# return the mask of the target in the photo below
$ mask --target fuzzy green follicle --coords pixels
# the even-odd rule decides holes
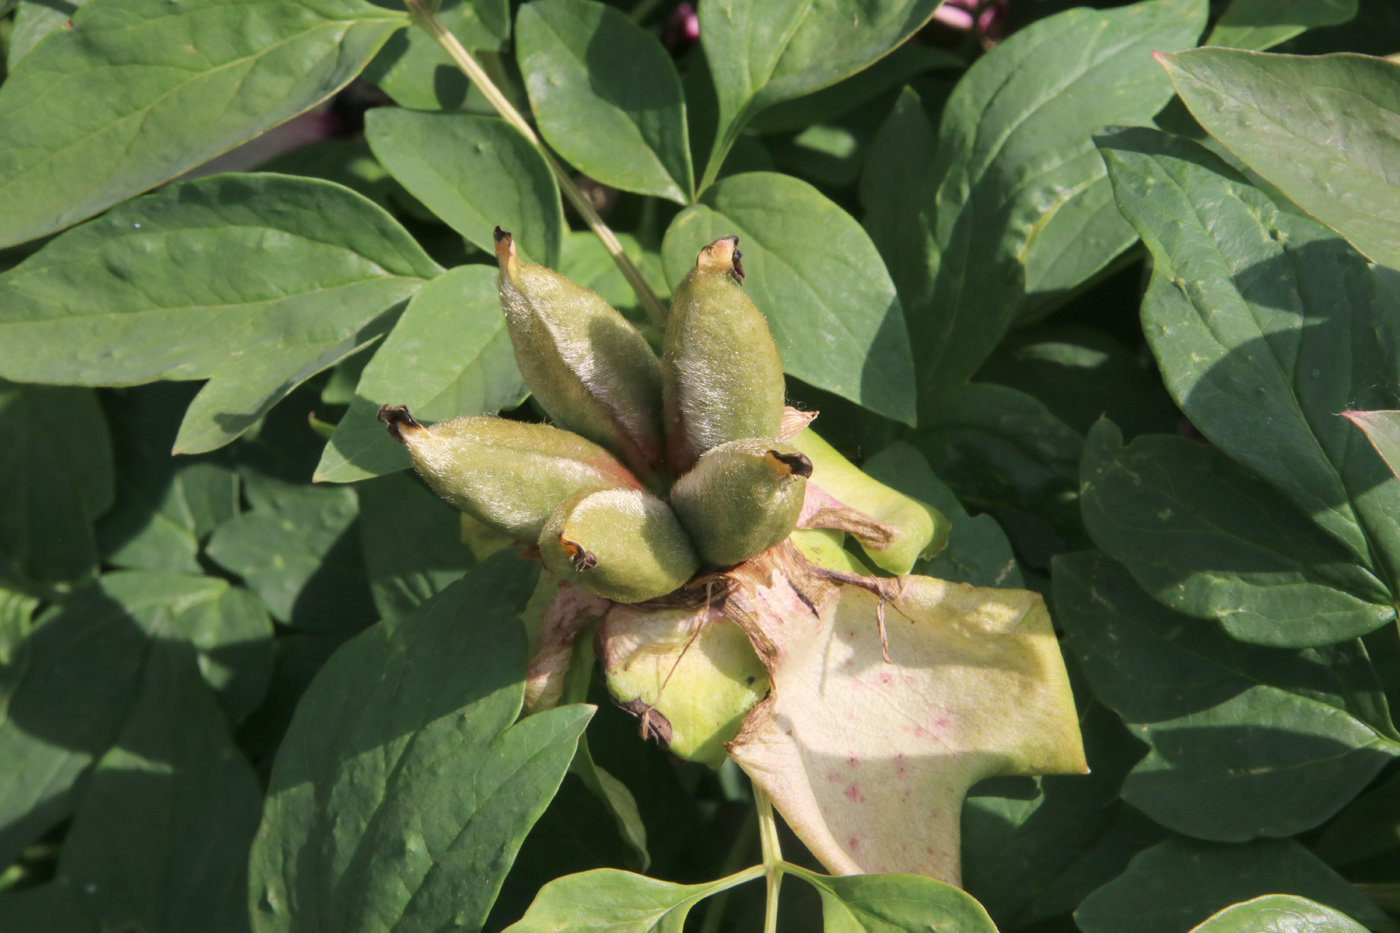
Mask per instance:
[[[408,451],[419,474],[436,494],[471,517],[516,541],[535,542],[553,511],[572,495],[607,489],[640,489],[640,482],[606,450],[573,434],[546,425],[517,422],[490,416],[461,417],[426,427],[417,422],[404,406],[384,405],[378,417]]]
[[[511,234],[496,228],[495,249],[499,267],[499,293],[520,374],[540,405],[559,426],[613,450],[643,481],[664,470],[660,362],[640,333],[600,295],[541,265],[520,263]]]
[[[812,461],[791,445],[761,438],[749,438],[723,444],[702,454],[694,467],[674,484],[670,501],[683,526],[689,531],[703,561],[712,566],[728,566],[747,560],[785,540],[796,527],[804,502],[807,479],[812,473]]]
[[[539,551],[546,566],[561,578],[595,594],[619,603],[635,603],[669,594],[686,583],[699,568],[699,560],[688,537],[667,504],[640,489],[614,489],[573,495],[555,509],[539,535]]]
[[[745,438],[776,438],[781,430],[785,396],[782,361],[763,314],[742,289],[743,271],[737,237],[724,237],[701,250],[695,267],[676,288],[666,329],[662,361],[668,458],[677,476],[689,470],[705,451],[724,443]]]

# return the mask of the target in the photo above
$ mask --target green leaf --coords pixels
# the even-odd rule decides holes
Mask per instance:
[[[919,561],[913,572],[939,579],[985,587],[1023,588],[1025,584],[1008,540],[994,518],[985,514],[973,517],[968,514],[949,487],[936,476],[921,453],[907,443],[896,442],[864,462],[860,469],[870,477],[935,508],[949,520],[951,525],[946,547],[932,559]]]
[[[178,621],[185,635],[197,652],[200,672],[215,691],[230,722],[239,723],[260,704],[268,688],[274,661],[273,624],[263,603],[246,589],[231,586],[215,598],[196,603],[178,614]]]
[[[704,0],[699,5],[700,31],[705,54],[718,96],[720,121],[702,189],[714,180],[724,158],[751,116],[768,106],[809,93],[843,79],[890,53],[927,22],[941,0],[860,0],[851,4],[814,4],[807,0],[777,0],[756,4],[735,0]]]
[[[381,404],[406,405],[420,421],[435,422],[459,416],[491,413],[518,405],[527,393],[518,371],[500,303],[494,266],[471,265],[458,267],[429,282],[414,297],[363,372],[349,406],[322,455],[314,479],[323,482],[349,482],[410,468],[411,461],[401,444],[394,441],[376,415]]]
[[[1093,149],[1092,134],[1106,123],[1145,123],[1171,98],[1171,88],[1154,71],[1148,52],[1193,46],[1205,24],[1207,4],[1201,0],[1155,0],[1113,10],[1074,9],[1042,20],[1012,35],[968,70],[944,109],[936,159],[929,173],[923,205],[932,278],[909,315],[911,337],[919,352],[920,402],[927,408],[971,377],[1022,310],[1089,278],[1132,242],[1135,236],[1113,209],[1101,159]]]
[[[43,38],[69,21],[73,13],[83,4],[84,0],[51,6],[36,0],[18,0],[18,2],[0,3],[0,10],[8,12],[7,6],[13,6],[15,13],[13,27],[5,53],[5,62],[8,71],[13,72],[21,59]]]
[[[252,857],[249,902],[256,930],[480,927],[523,838],[559,786],[593,708],[579,705],[562,707],[515,723],[523,698],[525,637],[514,616],[534,586],[535,568],[510,551],[486,563],[398,622],[381,622],[341,648],[322,670],[301,702],[274,766],[264,817]]]
[[[1324,828],[1314,847],[1316,854],[1333,867],[1350,865],[1391,851],[1400,846],[1400,775],[1392,775],[1353,800]]]
[[[1014,389],[988,384],[969,384],[944,398],[920,426],[920,432],[911,441],[926,457],[935,473],[955,491],[960,500],[980,510],[1012,506],[1039,514],[1063,530],[1078,526],[1078,461],[1082,438],[1050,413],[1039,401]]]
[[[1362,430],[1394,474],[1400,477],[1400,411],[1347,411],[1340,413]]]
[[[1400,66],[1379,58],[1356,55],[1305,57],[1261,54],[1224,49],[1204,48],[1160,58],[1180,95],[1202,126],[1249,166],[1315,218],[1328,225],[1374,261],[1400,270],[1400,140],[1392,129],[1400,117]]]
[[[121,568],[197,574],[204,572],[196,559],[202,542],[217,526],[239,512],[240,480],[225,456],[177,457],[170,454],[182,415],[193,393],[191,386],[166,383],[113,391],[105,394],[105,408],[113,434],[118,479],[116,501],[97,526],[104,562]]]
[[[433,113],[381,107],[366,114],[366,135],[376,156],[400,183],[470,242],[492,255],[494,248],[493,231],[498,225],[512,233],[531,260],[553,268],[558,262],[561,237],[566,228],[555,178],[539,150],[517,131],[499,118],[457,113]]]
[[[456,110],[464,103],[469,83],[448,54],[426,30],[415,26],[393,34],[365,69],[363,78],[382,90],[403,107],[426,110]],[[437,9],[438,18],[468,51],[497,51],[507,44],[510,34],[510,0],[445,0]]]
[[[361,543],[375,605],[383,619],[401,618],[457,580],[477,562],[470,548],[463,542],[461,514],[407,474],[380,477],[357,487],[361,513]]]
[[[1279,44],[1311,28],[1341,24],[1355,18],[1359,0],[1235,0],[1217,22],[1205,44],[1240,49],[1263,50]]]
[[[1100,704],[1091,703],[1079,718],[1091,774],[1038,778],[1038,793],[1028,799],[980,795],[977,787],[962,807],[964,885],[1003,929],[1013,929],[1072,910],[1088,893],[1120,874],[1133,853],[1161,840],[1166,832],[1118,800],[1121,781],[1142,754],[1142,745],[1130,736],[1116,715]]]
[[[1294,894],[1314,900],[1356,918],[1369,929],[1391,933],[1397,925],[1357,890],[1293,840],[1259,841],[1242,845],[1225,845],[1170,839],[1137,856],[1124,874],[1087,897],[1074,916],[1081,933],[1117,933],[1128,928],[1143,933],[1179,933],[1227,906],[1265,894]]]
[[[506,933],[550,933],[564,929],[577,933],[681,933],[688,912],[703,898],[760,876],[762,869],[754,868],[716,881],[692,885],[676,884],[614,869],[603,869],[565,876],[546,884],[522,919],[508,928]]]
[[[1233,643],[1211,625],[1188,620],[1153,602],[1120,567],[1096,552],[1057,557],[1053,578],[1057,618],[1070,634],[1073,651],[1094,688],[1095,696],[1120,714],[1133,732],[1153,748],[1124,781],[1122,797],[1165,826],[1198,838],[1227,842],[1292,835],[1322,824],[1361,791],[1400,750],[1400,745],[1348,713],[1347,687],[1323,657],[1310,653],[1257,648]]]
[[[1306,898],[1288,895],[1266,895],[1226,908],[1193,929],[1192,933],[1293,933],[1304,930],[1314,933],[1364,933],[1365,928],[1340,912]]]
[[[0,491],[0,500],[7,504],[0,511],[0,576],[19,582],[52,583],[81,580],[96,571],[99,556],[93,523],[113,505],[114,473],[110,436],[95,393],[88,389],[14,384],[0,380]]]
[[[275,620],[303,628],[320,630],[357,627],[373,620],[372,600],[366,585],[355,520],[359,509],[354,491],[347,487],[303,486],[261,479],[262,496],[251,483],[247,492],[253,508],[220,526],[209,539],[207,554],[214,562],[242,578],[248,587],[262,599]]]
[[[67,879],[57,879],[52,882],[35,887],[0,893],[0,928],[9,930],[48,931],[55,933],[103,933],[99,924],[83,909],[82,894]]]
[[[784,865],[785,872],[803,879],[816,888],[822,899],[824,933],[895,933],[947,929],[965,933],[995,933],[996,928],[980,904],[957,887],[919,875],[903,874],[835,876],[820,875],[792,865]]]
[[[1400,360],[1391,349],[1400,343],[1400,295],[1392,272],[1371,266],[1345,243],[1312,219],[1279,208],[1201,146],[1151,130],[1130,128],[1098,139],[1123,213],[1137,227],[1154,258],[1152,278],[1143,303],[1142,324],[1171,394],[1196,427],[1225,453],[1275,487],[1390,584],[1400,576],[1400,483],[1359,432],[1336,414],[1349,409],[1400,409]]]
[[[1137,352],[1103,330],[1072,323],[1020,326],[1011,331],[977,373],[977,380],[1009,387],[1037,398],[1058,418],[1078,432],[1087,432],[1100,417],[1108,416],[1130,436],[1142,433],[1176,433],[1180,413],[1163,387],[1161,377],[1146,354]]]
[[[902,303],[907,308],[915,308],[926,286],[929,274],[929,256],[924,243],[925,232],[918,213],[912,204],[924,181],[936,150],[936,138],[919,96],[911,87],[905,87],[871,143],[859,185],[859,197],[865,212],[862,223],[883,258]]]
[[[1085,525],[1101,549],[1123,563],[1148,593],[1167,606],[1200,619],[1217,620],[1235,638],[1257,644],[1294,648],[1324,645],[1363,635],[1396,617],[1387,588],[1278,492],[1208,445],[1172,436],[1142,436],[1125,448],[1115,425],[1104,419],[1091,430],[1085,446],[1081,479],[1081,501]]]
[[[668,228],[662,249],[667,278],[673,287],[693,268],[700,249],[721,236],[739,235],[746,273],[745,288],[766,316],[784,363],[784,372],[893,419],[912,424],[914,417],[914,386],[911,353],[899,298],[880,257],[867,235],[849,215],[811,186],[793,177],[770,173],[749,173],[725,178],[705,192],[700,203],[681,212]]]
[[[639,299],[602,242],[592,232],[574,231],[566,233],[562,244],[560,263],[556,271],[573,281],[596,292],[619,310],[639,309]],[[659,253],[644,249],[638,240],[630,234],[618,233],[617,238],[625,253],[639,269],[658,296],[664,298],[670,296],[670,289],[665,277]],[[634,323],[645,318],[640,310],[633,318]]]
[[[192,453],[213,449],[240,435],[300,383],[378,336],[374,321],[441,271],[388,214],[358,194],[327,182],[271,175],[223,175],[178,185],[114,209],[101,218],[59,236],[0,279],[0,375],[17,380],[95,385],[127,385],[164,379],[211,379],[192,403],[176,442],[178,451]]]
[[[313,106],[351,81],[393,32],[407,24],[407,14],[359,0],[281,0],[269,3],[226,3],[221,0],[190,0],[173,7],[167,0],[93,0],[73,16],[73,28],[53,33],[21,61],[0,90],[0,197],[8,205],[0,224],[0,248],[59,230],[190,169]]]
[[[564,159],[593,179],[613,187],[688,204],[693,200],[694,181],[691,167],[684,98],[676,68],[660,43],[620,10],[587,0],[540,0],[521,7],[516,22],[516,53],[541,135]]]
[[[233,743],[222,713],[200,678],[192,651],[178,642],[156,642],[144,667],[139,691],[114,746],[96,765],[61,852],[57,876],[84,892],[83,906],[107,929],[197,929],[218,933],[246,931],[247,858],[258,823],[262,796],[252,769]]]
[[[27,661],[8,685],[9,700],[0,724],[0,759],[7,763],[0,771],[0,863],[8,864],[25,844],[72,813],[79,787],[94,760],[101,757],[113,743],[139,691],[142,671],[152,639],[184,637],[177,614],[227,591],[228,583],[214,578],[132,572],[108,574],[78,591],[38,620],[25,647]]]

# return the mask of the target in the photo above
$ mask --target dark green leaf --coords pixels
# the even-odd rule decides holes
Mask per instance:
[[[1091,429],[1084,451],[1081,478],[1081,500],[1085,525],[1101,549],[1124,564],[1153,598],[1192,617],[1217,621],[1238,640],[1282,647],[1319,646],[1361,636],[1396,617],[1385,586],[1273,488],[1241,468],[1214,447],[1178,437],[1155,435],[1141,437],[1125,448],[1116,427],[1105,418]]]
[[[1393,775],[1358,797],[1340,811],[1326,827],[1315,845],[1315,854],[1333,866],[1347,866],[1400,847],[1400,775]]]
[[[1044,19],[1013,35],[970,68],[944,109],[936,160],[929,175],[924,199],[932,278],[910,312],[910,329],[918,354],[921,403],[927,407],[971,377],[1024,307],[1084,281],[1134,240],[1132,232],[1113,211],[1102,162],[1093,148],[1092,133],[1106,123],[1146,123],[1172,94],[1148,56],[1149,51],[1190,47],[1204,28],[1207,4],[1201,0],[1153,0],[1114,10],[1075,9]]]
[[[6,709],[12,696],[28,670],[33,647],[30,637],[33,625],[33,615],[40,602],[38,598],[0,587],[0,724],[6,717]]]
[[[354,628],[373,620],[373,605],[366,583],[355,521],[359,509],[354,491],[348,487],[299,486],[265,478],[247,488],[252,509],[220,526],[209,539],[207,555],[227,570],[241,577],[278,621],[309,629]]]
[[[859,187],[860,200],[866,212],[862,222],[884,260],[904,307],[914,308],[925,289],[929,273],[929,258],[924,241],[925,234],[915,203],[934,155],[936,144],[933,130],[918,94],[912,88],[906,87],[870,145]]]
[[[719,104],[718,134],[706,168],[706,184],[715,178],[723,159],[750,117],[772,104],[800,96],[832,84],[864,68],[898,47],[931,17],[940,0],[859,0],[855,3],[818,5],[802,0],[772,0],[757,4],[733,0],[706,0],[699,5],[700,31],[710,72],[713,76]]]
[[[924,421],[912,442],[927,458],[935,473],[956,492],[960,500],[980,510],[1008,506],[1034,512],[1062,529],[1074,528],[1078,523],[1077,476],[1081,438],[1035,399],[1013,389],[987,384],[969,384],[943,399]]]
[[[1363,431],[1395,475],[1400,476],[1400,412],[1392,411],[1349,411],[1341,413]]]
[[[178,614],[178,622],[185,636],[197,651],[200,670],[205,679],[214,690],[230,722],[238,723],[257,707],[266,693],[274,661],[273,624],[263,603],[248,590],[232,586],[216,597],[195,603]]]
[[[231,742],[222,713],[199,676],[193,653],[181,643],[159,641],[152,647],[137,696],[113,748],[98,762],[64,843],[58,873],[84,893],[83,906],[107,929],[197,929],[214,933],[237,933],[248,929],[246,906],[247,860],[260,813],[260,792],[251,768]]]
[[[1310,933],[1364,933],[1365,928],[1341,913],[1309,899],[1290,895],[1265,895],[1218,912],[1191,933],[1295,933],[1306,930]]]
[[[224,175],[178,185],[120,207],[51,241],[38,253],[0,277],[0,374],[18,380],[122,386],[164,379],[210,379],[191,405],[176,442],[179,451],[194,453],[216,448],[244,432],[301,382],[379,336],[373,322],[441,271],[390,216],[361,196],[328,182],[271,175]]]
[[[738,235],[746,274],[744,287],[768,319],[787,373],[893,419],[913,424],[914,390],[911,354],[899,298],[878,253],[867,235],[849,215],[811,186],[792,177],[771,173],[752,173],[725,178],[704,193],[700,203],[678,214],[667,231],[662,252],[668,279],[674,287],[694,266],[699,249],[721,236]]]
[[[1143,833],[1143,817],[1131,823],[1117,797],[1123,778],[1141,755],[1142,746],[1130,736],[1114,714],[1100,704],[1091,704],[1080,720],[1090,775],[1040,777],[1039,792],[1029,800],[976,794],[966,799],[962,814],[964,887],[985,906],[1001,928],[1013,929],[1063,911],[1067,893],[1071,910],[1083,895],[1120,873],[1128,859],[1121,852],[1124,839],[1134,843],[1146,836],[1149,845],[1161,839],[1163,832]],[[1097,885],[1085,882],[1098,868]]]
[[[927,576],[984,587],[1024,587],[1024,581],[1007,538],[994,518],[987,514],[970,517],[950,488],[936,476],[921,453],[915,448],[903,442],[896,442],[862,463],[861,470],[872,478],[939,510],[951,523],[947,547],[934,558],[917,563],[913,572]]]
[[[534,585],[535,567],[510,551],[486,563],[399,622],[382,622],[346,644],[324,668],[301,702],[274,769],[264,819],[251,861],[250,905],[257,930],[479,927],[526,833],[557,789],[593,708],[576,704],[536,715],[515,724],[523,698],[525,636],[513,618]]]
[[[361,511],[361,540],[371,591],[382,619],[401,618],[462,576],[477,561],[463,540],[461,514],[407,474],[380,477],[357,487]]]
[[[0,929],[23,931],[34,933],[104,933],[98,923],[83,908],[83,896],[68,879],[57,879],[51,883],[31,888],[0,894]]]
[[[1293,894],[1309,898],[1354,917],[1371,929],[1391,933],[1397,925],[1364,896],[1293,840],[1261,841],[1240,845],[1224,845],[1169,839],[1136,857],[1126,872],[1088,897],[1074,916],[1082,933],[1117,933],[1129,929],[1142,933],[1180,933],[1225,907],[1265,894]]]
[[[846,79],[810,94],[774,105],[758,114],[748,123],[751,133],[778,134],[799,131],[815,123],[830,122],[877,104],[881,95],[895,90],[926,72],[935,71],[950,73],[967,67],[964,58],[947,50],[919,43],[907,43],[892,50],[888,55]]]
[[[1054,580],[1056,619],[1070,632],[1072,647],[1098,698],[1115,710],[1152,749],[1125,780],[1122,797],[1168,827],[1195,837],[1227,842],[1291,835],[1321,824],[1354,797],[1400,750],[1400,744],[1347,713],[1346,687],[1326,660],[1309,654],[1235,644],[1208,623],[1186,619],[1153,602],[1117,564],[1094,552],[1056,558]]]
[[[929,930],[949,929],[964,933],[995,933],[996,928],[980,904],[957,887],[921,875],[904,874],[833,876],[819,875],[794,866],[785,866],[787,871],[813,885],[821,895],[825,932],[832,933],[918,933]]]
[[[203,573],[196,557],[202,541],[220,524],[237,514],[240,500],[239,479],[225,457],[175,457],[171,452],[182,416],[194,392],[192,386],[168,383],[112,391],[103,396],[113,435],[118,478],[116,503],[97,525],[104,562],[121,568],[196,574]]]
[[[19,582],[50,583],[80,580],[95,572],[99,556],[93,524],[113,504],[114,470],[108,427],[94,392],[86,389],[13,384],[0,379],[0,500],[6,504],[0,511],[0,576]]]
[[[1283,42],[1311,28],[1340,24],[1355,18],[1359,0],[1234,0],[1217,22],[1205,44],[1240,49],[1263,50]]]
[[[624,930],[630,933],[680,933],[688,913],[701,899],[760,875],[754,870],[705,884],[681,885],[613,869],[600,869],[560,878],[545,886],[522,919],[508,928],[508,933],[546,933],[566,929],[574,933],[613,933]]]
[[[85,5],[73,16],[73,28],[59,31],[25,57],[0,90],[0,194],[7,207],[0,221],[0,247],[21,242],[61,229],[204,162],[321,101],[352,80],[394,30],[406,25],[407,14],[359,0],[279,0],[269,3],[226,3],[221,0],[189,0],[174,7],[164,0],[102,0]]]
[[[491,254],[494,250],[493,230],[498,226],[510,231],[530,259],[552,268],[557,265],[562,234],[566,228],[555,178],[540,152],[526,138],[499,118],[457,113],[431,113],[381,107],[366,115],[366,136],[376,156],[399,182],[471,243]]]
[[[1375,261],[1400,270],[1400,141],[1391,128],[1400,117],[1400,64],[1361,55],[1298,56],[1268,55],[1226,49],[1204,48],[1161,58],[1180,95],[1201,125],[1243,161],[1310,214],[1332,228]]]
[[[27,663],[11,687],[6,714],[0,722],[0,803],[0,863],[8,864],[23,845],[72,813],[78,786],[94,760],[102,756],[113,743],[138,693],[142,670],[152,638],[176,639],[183,636],[176,614],[202,601],[219,597],[229,586],[223,580],[165,574],[126,572],[107,575],[83,588],[39,619],[29,640]]]
[[[624,190],[666,198],[685,205],[693,200],[694,181],[691,167],[684,97],[675,67],[662,45],[620,10],[587,0],[541,0],[522,6],[516,20],[516,53],[539,129],[547,142],[567,161],[596,181]]]
[[[1138,229],[1154,258],[1152,278],[1143,304],[1142,321],[1170,392],[1198,429],[1229,456],[1270,483],[1389,583],[1400,574],[1400,483],[1359,432],[1336,414],[1350,409],[1400,409],[1400,295],[1391,272],[1370,265],[1330,231],[1310,219],[1280,208],[1197,144],[1143,129],[1119,131],[1099,138],[1121,210]]]
[[[1161,377],[1145,354],[1138,354],[1102,330],[1073,324],[1024,326],[1012,331],[978,372],[977,380],[1011,387],[1039,399],[1057,418],[1078,432],[1086,432],[1101,416],[1108,416],[1130,436],[1142,433],[1175,433],[1180,413],[1162,386]]]
[[[376,416],[381,404],[406,405],[421,422],[429,423],[465,415],[491,413],[517,405],[526,396],[501,308],[494,267],[471,265],[454,269],[425,285],[413,299],[364,370],[348,409],[323,453],[315,475],[316,481],[349,482],[409,468],[412,464],[405,449],[390,436]]]
[[[401,106],[425,110],[455,110],[463,104],[469,83],[448,54],[426,30],[412,26],[391,36],[364,71],[364,78],[388,94]],[[510,36],[510,0],[446,0],[437,9],[440,20],[469,52],[498,50],[505,46]]]

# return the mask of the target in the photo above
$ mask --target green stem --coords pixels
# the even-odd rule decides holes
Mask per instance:
[[[752,788],[757,810],[762,850],[762,865],[767,882],[767,892],[764,933],[776,933],[777,927],[778,906],[783,864],[775,819],[770,801],[763,789],[755,784]]]
[[[553,173],[560,189],[605,247],[641,301],[649,317],[658,325],[665,324],[666,310],[638,269],[626,255],[618,239],[583,195],[568,174],[549,152],[531,126],[431,9],[420,0],[404,0],[414,22],[430,34],[474,85],[478,88],[497,112],[539,150]]]

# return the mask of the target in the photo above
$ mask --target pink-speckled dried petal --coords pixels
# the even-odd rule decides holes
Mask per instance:
[[[531,714],[553,708],[560,699],[571,660],[575,635],[588,623],[605,615],[613,603],[567,582],[562,582],[555,597],[545,611],[541,629],[539,649],[528,664],[524,704],[525,714]]]
[[[977,780],[999,774],[1081,773],[1087,771],[1074,703],[1058,644],[1041,597],[1028,591],[978,588],[921,577],[849,582],[823,581],[781,562],[762,572],[749,567],[725,610],[749,631],[770,672],[773,693],[750,713],[739,736],[727,746],[731,756],[764,789],[789,825],[830,871],[840,874],[912,872],[959,884],[959,819],[965,791]],[[884,662],[876,612],[883,599],[891,663]]]

